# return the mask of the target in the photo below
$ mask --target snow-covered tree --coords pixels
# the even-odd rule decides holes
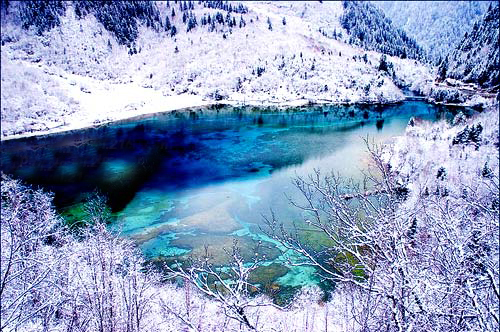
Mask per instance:
[[[265,301],[261,298],[253,298],[250,296],[252,288],[256,292],[256,287],[249,283],[248,280],[250,273],[256,269],[265,257],[259,256],[258,244],[254,250],[256,253],[252,262],[245,262],[239,248],[236,240],[231,249],[225,249],[226,253],[230,258],[230,263],[226,268],[217,267],[212,263],[208,247],[205,247],[205,255],[188,263],[188,267],[184,268],[177,263],[178,267],[174,268],[166,267],[171,273],[170,278],[181,278],[185,282],[189,282],[205,295],[219,303],[223,309],[226,316],[237,321],[242,324],[247,328],[255,330],[255,322],[250,322],[247,311],[250,308],[265,306],[274,306],[270,300]]]
[[[269,235],[304,258],[300,263],[316,267],[321,277],[348,286],[359,303],[353,306],[358,326],[355,330],[365,331],[381,329],[395,331],[414,329],[425,331],[475,330],[492,331],[498,326],[499,291],[498,284],[498,245],[491,241],[499,237],[498,200],[499,190],[498,173],[486,178],[474,171],[462,176],[466,191],[454,189],[443,171],[439,171],[435,192],[431,194],[410,181],[416,164],[390,163],[393,157],[376,147],[369,147],[373,166],[362,186],[333,175],[323,176],[318,172],[306,179],[298,178],[293,181],[303,196],[301,200],[292,201],[294,205],[305,212],[305,224],[324,235],[326,245],[320,247],[303,242],[297,230],[289,233],[273,214],[268,220]]]
[[[388,55],[421,60],[425,59],[426,55],[422,48],[402,30],[394,26],[390,20],[385,17],[384,13],[373,5],[367,2],[343,1],[344,12],[341,18],[342,27],[349,33],[349,43],[360,46],[368,50],[375,50]]]
[[[500,34],[500,27],[498,22],[500,21],[500,6],[490,6],[488,10],[480,21],[476,22],[470,32],[466,33],[458,45],[447,56],[444,62],[440,65],[438,73],[438,79],[442,80],[447,77],[460,80],[467,82],[476,83],[483,87],[492,88],[496,87],[500,85],[500,46],[499,42]]]
[[[57,226],[62,222],[52,209],[52,197],[40,190],[36,190],[26,187],[2,174],[1,189],[1,255],[0,268],[1,330],[16,330],[33,320],[40,320],[44,328],[48,328],[51,318],[63,303],[63,298],[54,285],[60,283],[59,265],[64,257],[53,248],[45,243],[52,243],[57,244],[60,240],[60,233]]]

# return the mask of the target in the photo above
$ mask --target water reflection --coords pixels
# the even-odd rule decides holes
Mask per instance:
[[[113,227],[136,240],[150,259],[183,258],[190,254],[196,255],[208,244],[216,263],[225,264],[224,251],[236,238],[245,255],[253,254],[254,240],[262,240],[267,246],[263,249],[268,259],[261,270],[251,277],[255,280],[293,287],[318,281],[312,268],[293,268],[287,265],[288,254],[260,231],[262,216],[272,207],[285,222],[301,222],[302,216],[290,206],[284,194],[294,197],[298,194],[291,185],[291,177],[309,175],[315,168],[325,172],[334,171],[350,177],[359,177],[367,162],[363,140],[367,135],[380,142],[402,134],[411,116],[432,120],[446,115],[443,110],[421,102],[410,102],[398,105],[350,107],[331,106],[306,109],[292,109],[280,112],[250,108],[219,107],[215,109],[186,112],[174,112],[149,118],[64,134],[2,142],[2,171],[33,184],[38,184],[55,193],[55,201],[58,207],[77,207],[87,192],[97,189],[107,195],[116,217]],[[309,241],[321,241],[319,235],[308,234]]]

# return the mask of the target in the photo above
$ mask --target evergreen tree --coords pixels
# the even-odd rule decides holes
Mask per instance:
[[[165,31],[169,31],[171,28],[171,24],[168,16],[167,14],[165,21]]]
[[[214,22],[215,21],[219,24],[224,24],[224,18],[222,14],[223,13],[217,12],[215,16]]]
[[[421,59],[425,57],[423,50],[417,45],[415,41],[408,37],[404,31],[393,26],[391,21],[386,18],[382,11],[369,2],[343,1],[344,12],[341,18],[341,26],[346,29],[349,35],[349,43],[370,50],[375,50],[390,55],[402,57],[403,56],[415,59]],[[342,38],[339,33],[338,38]]]
[[[41,35],[45,31],[47,31],[60,24],[60,20],[59,17],[63,16],[66,7],[64,2],[60,1],[27,1],[20,3],[20,17],[23,29],[27,29],[31,26],[35,27],[38,35]],[[8,4],[2,7],[7,8]]]
[[[382,54],[379,65],[378,70],[388,72],[388,69],[387,58],[385,54]]]
[[[443,81],[446,77],[448,64],[448,56],[446,56],[445,60],[441,63],[438,69],[438,79],[439,81]]]
[[[472,30],[465,34],[461,41],[454,51],[450,53],[445,65],[440,66],[437,79],[440,80],[446,77],[460,80],[467,83],[471,82],[479,84],[482,88],[492,88],[500,86],[500,40],[499,35],[500,9],[500,5],[495,5],[488,10],[481,20],[475,23]]]
[[[81,11],[80,6],[75,6],[75,14],[78,19],[81,19],[83,15]]]
[[[118,42],[123,45],[130,45],[135,41],[138,35],[138,21],[147,26],[152,28],[158,32],[162,25],[159,11],[155,4],[151,2],[124,2],[118,1],[114,2],[86,1],[76,1],[72,3],[76,11],[83,17],[88,14],[92,14],[106,29],[115,35]]]
[[[175,25],[172,25],[170,36],[173,37],[177,34],[177,27],[176,29]]]
[[[283,17],[282,22],[283,25],[286,25],[286,21],[285,17]]]
[[[268,17],[267,20],[268,25],[268,29],[272,31],[272,23],[270,17]]]
[[[488,166],[488,162],[486,162],[482,170],[482,176],[486,178],[493,178],[494,176],[494,174],[490,167]]]
[[[187,32],[188,32],[195,28],[197,24],[197,21],[195,16],[194,14],[188,19]]]

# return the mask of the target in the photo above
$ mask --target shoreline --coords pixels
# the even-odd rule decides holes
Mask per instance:
[[[63,134],[86,129],[95,128],[113,123],[117,123],[125,121],[138,120],[157,115],[173,112],[186,112],[202,108],[210,108],[219,105],[225,105],[235,107],[273,107],[279,109],[283,109],[295,107],[309,107],[330,105],[335,106],[378,105],[392,105],[409,101],[414,101],[412,96],[405,96],[405,98],[400,100],[388,100],[384,102],[368,101],[360,101],[349,103],[323,99],[312,99],[308,98],[276,101],[264,99],[246,99],[242,100],[234,99],[225,99],[220,101],[208,100],[204,99],[197,95],[181,94],[180,95],[166,96],[158,100],[153,101],[131,111],[126,109],[119,112],[112,112],[107,117],[103,118],[92,112],[83,112],[78,115],[82,118],[51,128],[44,130],[27,132],[11,135],[1,137],[0,142],[19,139],[44,137],[52,135]],[[427,96],[423,96],[419,101],[437,105],[455,107],[471,107],[467,105],[457,104],[450,104],[434,101]],[[159,102],[163,105],[161,111],[155,103]],[[65,122],[70,119],[64,119]],[[67,118],[71,118],[70,114]],[[169,101],[171,104],[169,108]]]
[[[371,101],[349,103],[339,102],[333,100],[317,99],[301,99],[276,101],[259,99],[247,99],[243,100],[231,99],[227,99],[219,101],[210,100],[206,100],[197,95],[192,95],[183,94],[179,95],[164,97],[162,110],[158,110],[158,106],[154,102],[148,103],[153,105],[144,104],[130,112],[113,112],[104,118],[97,116],[93,113],[89,112],[81,112],[78,118],[71,120],[71,115],[68,115],[64,124],[44,130],[26,132],[1,137],[0,142],[26,138],[42,137],[52,135],[67,133],[80,130],[94,128],[112,123],[124,121],[136,120],[161,114],[172,112],[185,112],[196,109],[213,107],[219,105],[224,105],[236,107],[274,107],[280,109],[284,109],[294,107],[299,107],[332,105],[339,106],[368,105],[391,105],[406,101],[405,99],[399,100],[389,100],[383,103]],[[170,100],[174,105],[168,106]]]

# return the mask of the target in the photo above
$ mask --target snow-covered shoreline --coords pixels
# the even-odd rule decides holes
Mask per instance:
[[[198,95],[186,94],[171,96],[162,96],[160,92],[152,89],[136,87],[132,89],[124,84],[118,84],[114,89],[105,91],[98,91],[93,98],[88,98],[80,104],[84,107],[77,112],[64,114],[54,126],[50,127],[50,122],[45,123],[46,129],[5,135],[1,137],[1,141],[32,137],[37,137],[85,129],[121,121],[127,121],[143,117],[147,117],[174,111],[188,111],[200,108],[209,108],[216,105],[267,107],[271,107],[279,109],[312,105],[337,105],[370,104],[381,104],[374,101],[365,101],[346,104],[332,100],[304,98],[298,99],[277,99],[251,98],[240,98],[226,99],[219,101],[204,99]],[[391,104],[404,101],[404,99],[385,100],[382,104]],[[130,99],[130,95],[141,96],[147,98]],[[121,97],[128,94],[128,98],[126,104]],[[105,114],[101,113],[102,108],[109,109]]]
[[[216,105],[255,107],[285,109],[293,107],[335,105],[339,106],[362,105],[388,105],[406,101],[405,97],[392,100],[378,101],[361,101],[350,103],[341,102],[319,98],[315,99],[308,98],[292,99],[236,98],[218,101],[205,99],[197,95],[185,94],[170,96],[163,96],[157,91],[145,88],[141,88],[133,93],[129,90],[129,95],[139,95],[143,94],[148,95],[150,99],[146,101],[142,99],[128,104],[122,108],[118,108],[119,102],[109,102],[109,100],[117,100],[122,94],[126,94],[129,89],[123,83],[121,87],[116,88],[106,96],[107,102],[103,102],[102,95],[86,101],[87,105],[95,108],[86,107],[84,111],[70,114],[64,114],[58,125],[51,127],[46,123],[46,129],[7,135],[1,137],[1,141],[5,141],[33,137],[40,137],[97,127],[123,121],[129,121],[175,111],[186,112],[201,108],[210,108]],[[469,103],[459,104],[449,104],[441,102],[436,102],[426,97],[424,101],[438,105],[466,107]],[[100,112],[99,103],[114,110],[102,115]]]
[[[102,125],[120,121],[128,120],[144,116],[150,116],[156,114],[180,110],[185,110],[200,107],[209,107],[215,103],[204,100],[198,96],[192,95],[179,95],[175,96],[160,97],[149,103],[139,103],[135,105],[131,104],[128,109],[126,108],[101,115],[99,111],[95,112],[89,111],[81,111],[77,114],[68,114],[62,119],[62,124],[43,130],[27,132],[3,136],[1,138],[2,141],[31,137],[55,134],[95,127]]]

